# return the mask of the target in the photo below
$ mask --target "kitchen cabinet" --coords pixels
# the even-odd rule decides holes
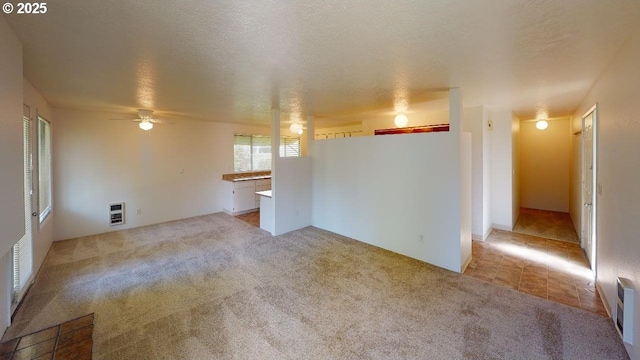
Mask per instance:
[[[241,181],[234,183],[233,191],[233,208],[232,210],[234,213],[248,211],[256,208],[255,203],[255,181]]]
[[[226,201],[223,210],[228,213],[234,215],[241,213],[253,211],[259,209],[260,205],[260,196],[256,195],[256,191],[271,190],[271,179],[260,179],[258,180],[249,180],[223,181],[225,184]]]

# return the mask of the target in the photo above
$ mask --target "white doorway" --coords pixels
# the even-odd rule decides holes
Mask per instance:
[[[587,256],[595,277],[597,278],[597,198],[597,124],[597,105],[594,105],[591,109],[584,114],[582,118],[582,206],[581,244]]]

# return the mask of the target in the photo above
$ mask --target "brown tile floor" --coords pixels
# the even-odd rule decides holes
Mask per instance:
[[[593,275],[585,255],[579,244],[559,241],[505,231],[493,230],[485,242],[473,241],[472,248],[472,260],[464,273],[479,279],[533,295],[607,316],[606,311],[596,290]]]
[[[46,359],[67,360],[89,360],[92,358],[93,334],[93,313],[28,335],[27,335],[0,343],[0,359],[33,359],[42,360]]]
[[[257,211],[251,212],[243,214],[237,215],[235,217],[239,219],[257,227],[260,227],[260,212],[259,210]]]
[[[580,243],[580,241],[571,218],[568,213],[526,208],[520,208],[520,213],[516,223],[513,228],[513,232],[542,237],[547,239],[551,239],[576,243]]]

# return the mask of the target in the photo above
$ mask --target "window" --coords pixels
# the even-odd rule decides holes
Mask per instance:
[[[42,118],[38,117],[38,174],[39,188],[38,205],[40,210],[39,219],[41,224],[51,211],[51,132],[49,122]]]
[[[281,157],[300,157],[300,138],[284,137],[281,139],[279,152]]]
[[[236,134],[234,137],[234,172],[271,170],[271,137],[259,135],[242,135]],[[300,138],[282,137],[280,143],[280,147],[279,152],[281,157],[300,157]]]
[[[234,135],[234,171],[237,172],[251,171],[270,170],[271,166],[271,150],[270,152],[271,142],[270,137],[266,136],[246,135]]]

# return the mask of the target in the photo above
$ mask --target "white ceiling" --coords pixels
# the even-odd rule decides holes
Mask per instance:
[[[24,74],[54,107],[134,112],[139,108],[149,108],[166,117],[179,116],[226,122],[268,122],[271,107],[302,117],[343,118],[355,113],[393,110],[393,104],[404,98],[410,106],[431,99],[433,92],[453,87],[462,87],[464,106],[484,105],[491,109],[510,108],[522,119],[534,118],[538,110],[547,111],[550,117],[570,116],[631,33],[640,27],[640,1],[614,0],[565,0],[543,1],[518,0],[410,1],[362,0],[179,1],[68,0],[49,2],[47,15],[6,15],[24,46]]]

